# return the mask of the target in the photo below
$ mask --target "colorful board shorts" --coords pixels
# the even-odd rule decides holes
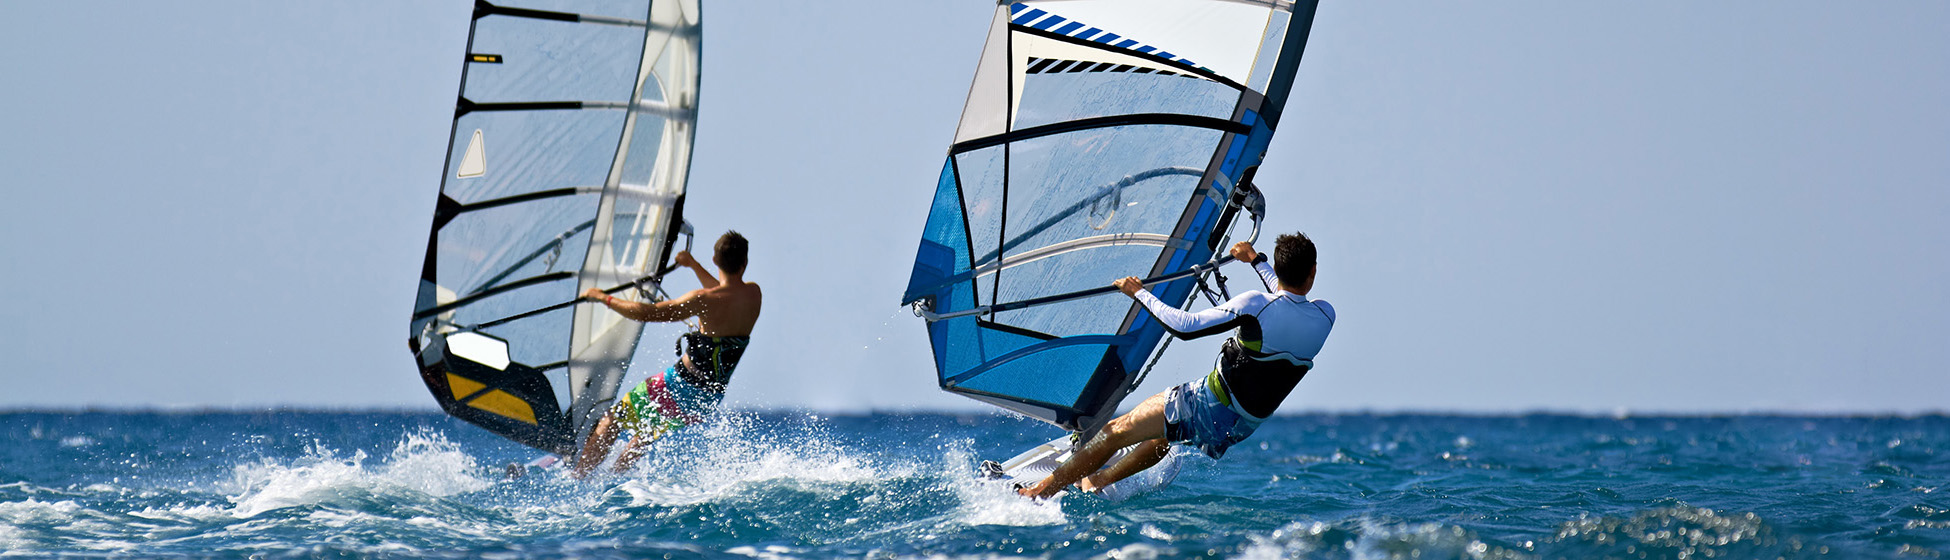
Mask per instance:
[[[677,366],[673,365],[664,372],[651,376],[635,386],[611,407],[610,414],[621,428],[640,433],[668,431],[701,422],[723,399],[725,393],[694,386],[677,373]]]
[[[1196,448],[1214,459],[1221,458],[1228,448],[1250,436],[1261,422],[1241,415],[1222,402],[1215,394],[1207,379],[1201,379],[1170,388],[1164,408],[1166,423],[1165,431],[1167,440]]]

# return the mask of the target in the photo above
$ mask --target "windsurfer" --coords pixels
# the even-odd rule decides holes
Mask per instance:
[[[1155,465],[1167,455],[1170,442],[1193,447],[1217,460],[1229,447],[1247,438],[1280,404],[1312,366],[1312,358],[1319,352],[1335,321],[1335,310],[1324,301],[1306,299],[1315,281],[1317,250],[1304,233],[1279,236],[1272,265],[1247,242],[1236,243],[1229,252],[1237,260],[1251,263],[1269,292],[1250,291],[1219,306],[1196,313],[1184,312],[1157,299],[1134,277],[1119,279],[1114,284],[1120,291],[1143,304],[1176,338],[1191,339],[1236,329],[1234,336],[1225,341],[1213,373],[1147,398],[1130,412],[1109,422],[1104,429],[1043,481],[1018,489],[1025,496],[1048,498],[1072,484],[1089,493]],[[1134,445],[1139,446],[1116,464],[1099,471],[1116,451]]]
[[[733,371],[744,352],[760,313],[762,295],[759,285],[742,279],[747,265],[748,241],[734,230],[718,238],[712,259],[723,277],[714,276],[685,251],[675,255],[676,263],[692,270],[703,287],[673,299],[652,304],[619,299],[593,287],[582,294],[585,299],[600,302],[628,319],[647,322],[674,322],[697,317],[698,329],[682,336],[678,343],[679,361],[664,372],[650,376],[622,396],[595,425],[579,453],[573,469],[578,476],[588,476],[608,456],[620,434],[626,430],[633,433],[613,468],[620,473],[631,467],[649,444],[672,430],[703,421],[721,401]]]

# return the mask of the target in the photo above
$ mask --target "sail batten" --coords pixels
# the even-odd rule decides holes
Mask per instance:
[[[581,291],[593,286],[627,297],[649,297],[623,291],[656,281],[667,266],[679,231],[696,116],[699,56],[696,0],[529,0],[521,2],[479,3],[473,15],[449,148],[408,340],[429,391],[448,413],[523,444],[559,454],[574,450],[593,424],[594,414],[614,400],[643,328],[602,306],[576,302]],[[452,340],[468,341],[457,353]]]
[[[1275,123],[1262,115],[1278,113],[1304,45],[1315,2],[1241,0],[1025,0],[998,6],[927,220],[903,301],[925,318],[942,389],[1082,433],[1099,428],[1134,386],[1165,333],[1127,298],[1111,297],[1110,281],[1127,276],[1150,278],[1153,292],[1171,305],[1190,298],[1197,277],[1225,261],[1214,256],[1239,214],[1241,183],[1259,163]]]

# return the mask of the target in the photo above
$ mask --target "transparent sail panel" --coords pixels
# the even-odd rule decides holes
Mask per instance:
[[[465,178],[449,176],[443,193],[461,203],[469,204],[546,190],[577,187],[600,188],[606,180],[613,153],[600,149],[590,150],[579,147],[613,145],[622,130],[624,112],[609,110],[485,112],[467,114],[456,121],[460,133],[466,136],[479,129],[485,148],[482,157],[483,172],[478,176]],[[457,169],[466,156],[467,142],[456,142],[449,156],[449,166]]]
[[[575,302],[581,291],[594,286],[636,299],[656,299],[627,286],[642,281],[653,287],[679,227],[697,104],[699,26],[696,2],[629,0],[533,0],[476,5],[452,134],[412,324],[412,344],[429,390],[447,412],[521,443],[558,453],[573,450],[594,419],[589,414],[615,398],[642,327],[596,305]]]

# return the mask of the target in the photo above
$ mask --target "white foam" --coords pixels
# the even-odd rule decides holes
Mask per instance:
[[[955,512],[959,522],[969,525],[1044,526],[1064,523],[1066,519],[1061,508],[1061,497],[1044,500],[1032,500],[1023,497],[1007,484],[988,483],[975,479],[972,467],[975,463],[974,454],[967,449],[967,441],[948,448],[944,455],[939,474],[947,491],[952,492],[961,503]]]
[[[29,525],[65,525],[73,522],[85,509],[71,500],[46,502],[30,498],[20,502],[0,502],[0,557],[10,552],[31,550],[35,541],[36,532]]]
[[[781,435],[774,433],[762,436],[752,428],[750,419],[736,414],[723,414],[704,425],[673,436],[649,449],[649,454],[617,489],[631,496],[631,506],[668,506],[704,503],[739,495],[758,484],[780,485],[826,497],[837,497],[856,484],[876,485],[885,480],[911,474],[903,469],[876,465],[860,458],[866,454],[847,450],[825,439],[819,431]]]
[[[218,484],[234,505],[227,513],[238,518],[249,518],[268,511],[298,506],[338,503],[374,494],[389,494],[407,491],[434,497],[444,497],[488,488],[492,483],[475,475],[480,471],[473,459],[438,433],[430,431],[410,434],[396,446],[381,466],[370,470],[365,464],[367,456],[363,450],[354,452],[350,457],[342,457],[333,450],[315,444],[300,458],[287,462],[268,460],[237,466],[228,484]]]

